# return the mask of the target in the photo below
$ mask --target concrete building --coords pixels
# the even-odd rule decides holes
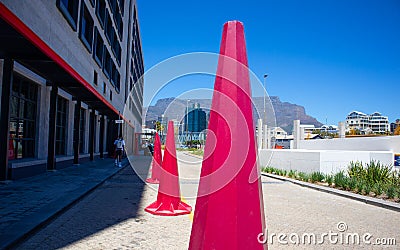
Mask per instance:
[[[379,133],[377,134],[386,133],[390,131],[388,117],[382,116],[379,112],[375,112],[372,114],[368,115],[358,111],[351,111],[346,118],[346,131],[356,130],[363,134],[374,133]]]
[[[144,70],[136,2],[135,0],[61,0],[49,1],[45,0],[27,1],[0,0],[0,81],[1,86],[0,159],[0,180],[15,179],[76,164],[85,159],[92,160],[96,157],[104,157],[113,151],[113,142],[118,132],[123,134],[128,152],[133,152],[138,141],[136,134],[141,131],[142,117],[143,74]],[[124,123],[115,124],[118,119],[125,119]]]
[[[375,133],[386,133],[390,131],[390,130],[388,118],[389,117],[383,116],[378,112],[375,112],[369,116],[369,122],[371,130]]]
[[[190,132],[200,132],[206,129],[207,127],[207,117],[206,112],[201,109],[199,104],[193,104],[192,108],[188,108],[188,114],[184,116],[184,121],[187,123],[185,127],[185,131]]]

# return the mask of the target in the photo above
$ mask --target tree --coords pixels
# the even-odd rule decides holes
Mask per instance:
[[[158,121],[156,122],[155,123],[155,128],[157,132],[158,130],[159,134],[163,129],[163,125]]]
[[[395,130],[394,133],[394,135],[400,135],[400,125],[398,125]]]

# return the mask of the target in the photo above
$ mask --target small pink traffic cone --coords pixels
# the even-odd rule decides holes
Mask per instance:
[[[157,132],[155,135],[154,148],[152,164],[151,172],[152,172],[151,178],[147,178],[146,181],[146,182],[154,184],[159,184],[160,174],[161,170],[162,158],[161,147],[160,138]]]
[[[166,144],[162,166],[158,193],[156,201],[145,208],[145,211],[155,215],[169,216],[173,216],[185,214],[189,214],[192,210],[191,206],[188,205],[181,201],[177,161],[175,143],[173,121],[169,121],[167,135]]]

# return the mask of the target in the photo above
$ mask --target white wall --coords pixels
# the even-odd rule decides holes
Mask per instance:
[[[347,169],[348,165],[351,161],[357,161],[368,162],[371,160],[379,160],[382,164],[393,165],[394,157],[393,152],[387,151],[345,151],[323,150],[305,150],[301,149],[297,150],[273,149],[263,149],[259,151],[260,167],[269,166],[285,170],[296,170],[300,172],[310,173],[318,171],[327,174],[335,173],[341,170]]]
[[[384,136],[380,137],[372,137],[350,138],[324,139],[320,140],[303,140],[299,141],[299,149],[320,150],[337,150],[360,151],[391,151],[395,153],[400,153],[400,136]]]

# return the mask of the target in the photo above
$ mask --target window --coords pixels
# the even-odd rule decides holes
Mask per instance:
[[[120,38],[120,40],[122,40],[123,30],[123,24],[121,14],[117,13],[119,14],[116,14],[116,24]]]
[[[112,67],[111,70],[112,74],[110,76],[110,80],[114,87],[116,88],[117,92],[119,92],[120,88],[120,74],[114,63],[112,63]]]
[[[110,16],[108,12],[106,10],[106,36],[111,46],[113,42],[113,34],[114,30],[112,25],[112,21]]]
[[[93,39],[93,29],[94,27],[93,20],[85,4],[82,1],[82,8],[83,8],[81,16],[80,35],[81,40],[89,51],[90,53],[91,51]]]
[[[106,20],[106,7],[105,0],[98,0],[96,6],[96,14],[103,28],[104,28]]]
[[[108,0],[109,5],[112,12],[114,14],[116,13],[116,9],[117,5],[116,0]]]
[[[110,73],[111,72],[110,76],[110,80],[111,82],[114,86],[114,87],[116,86],[115,77],[116,67],[115,69],[115,64],[111,62],[111,69]]]
[[[81,108],[80,110],[79,125],[79,138],[80,136],[79,145],[79,153],[84,153],[84,148],[85,124],[85,109]],[[76,142],[76,141],[73,142],[75,148]],[[74,130],[74,135],[75,133],[75,128]],[[77,113],[74,114],[77,115]]]
[[[103,70],[106,76],[110,79],[112,75],[111,76],[112,72],[111,73],[112,65],[112,60],[110,54],[107,49],[105,49],[105,53],[103,66]]]
[[[38,88],[36,84],[17,74],[14,74],[13,79],[12,91],[10,105],[9,139],[10,141],[9,153],[8,157],[11,161],[13,159],[30,158],[35,156],[36,132],[36,117]]]
[[[55,154],[58,155],[65,155],[66,153],[66,147],[67,125],[67,115],[68,101],[64,98],[63,98],[59,96],[57,97],[56,128],[56,137]]]
[[[98,74],[95,70],[94,72],[93,79],[93,84],[96,85],[98,84]]]
[[[102,67],[103,63],[104,47],[104,43],[102,38],[100,34],[97,29],[96,27],[95,30],[95,39],[93,49],[94,51],[93,56],[95,60],[100,67]]]
[[[130,72],[132,76],[133,74],[133,68],[134,70],[133,66],[134,68],[133,62],[131,59],[130,66]]]
[[[116,40],[115,38],[114,43],[112,47],[113,51],[119,65],[121,65],[121,47],[117,39]]]
[[[122,15],[124,12],[124,4],[125,0],[119,0],[119,4],[121,11]]]
[[[71,26],[75,31],[77,30],[78,10],[79,4],[79,0],[57,0],[56,5],[57,3],[57,6],[60,10]]]
[[[131,92],[133,88],[133,82],[131,77],[130,80],[130,84],[129,91]]]
[[[115,87],[119,93],[120,87],[120,75],[119,71],[115,68],[114,67],[113,79],[115,86]]]
[[[107,87],[105,82],[103,82],[103,92],[104,96],[106,93],[106,89]]]
[[[110,97],[109,97],[112,102],[112,90],[110,90]]]

